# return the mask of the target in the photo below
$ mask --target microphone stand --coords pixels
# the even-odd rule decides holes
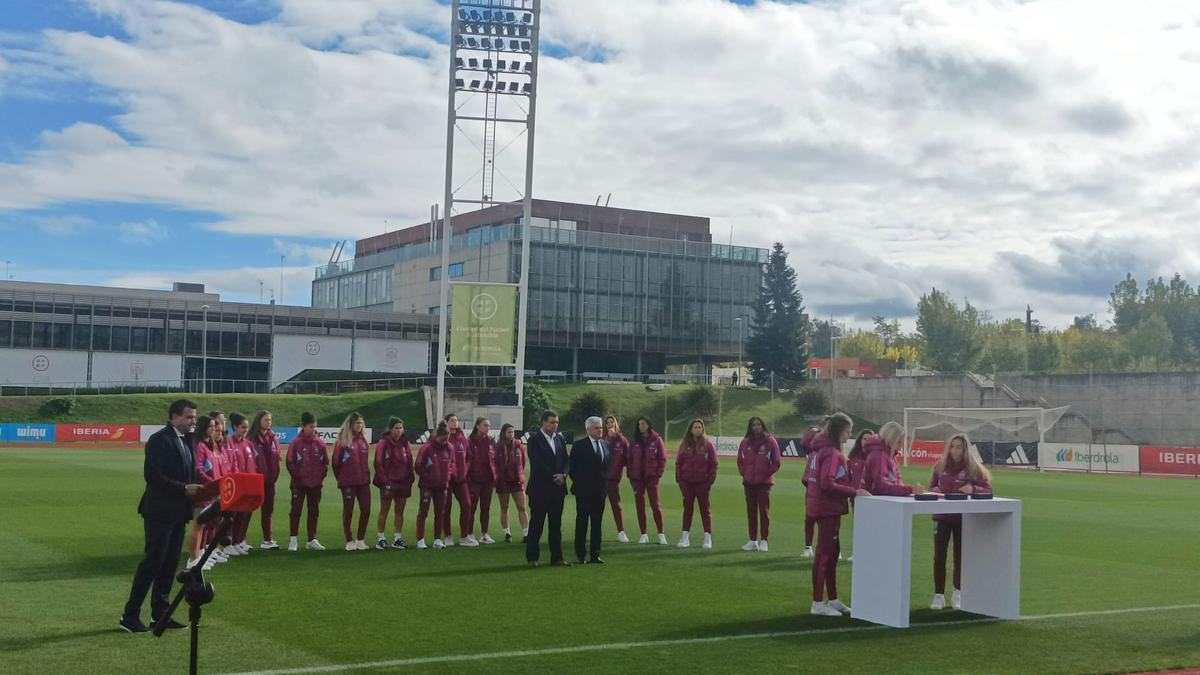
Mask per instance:
[[[189,606],[190,638],[190,675],[198,675],[198,630],[201,619],[202,606],[211,602],[215,595],[215,588],[203,578],[203,566],[220,543],[229,532],[233,524],[234,513],[223,513],[219,516],[220,522],[217,532],[199,560],[193,566],[178,573],[177,579],[182,585],[166,612],[158,618],[152,631],[156,637],[161,637],[174,612],[185,598]]]

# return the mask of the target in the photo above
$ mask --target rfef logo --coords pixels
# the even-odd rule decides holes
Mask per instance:
[[[35,356],[31,364],[34,371],[41,372],[45,372],[50,366],[50,361],[47,356],[39,354],[40,355]]]

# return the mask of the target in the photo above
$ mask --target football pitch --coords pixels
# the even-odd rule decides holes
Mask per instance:
[[[698,516],[690,549],[678,549],[681,505],[670,467],[662,485],[669,546],[617,544],[611,514],[605,512],[605,565],[527,568],[518,541],[472,549],[414,550],[416,498],[409,502],[404,534],[411,547],[405,551],[342,551],[340,498],[330,476],[324,495],[319,537],[328,551],[260,551],[218,566],[207,575],[218,595],[204,610],[200,660],[202,672],[471,672],[656,672],[1102,673],[1154,671],[1200,666],[1200,480],[1000,471],[995,478],[996,494],[1023,499],[1022,621],[1000,622],[952,610],[932,612],[932,523],[922,516],[914,523],[913,628],[903,630],[878,627],[848,618],[811,617],[810,559],[802,558],[803,502],[800,461],[785,462],[772,495],[771,551],[741,552],[747,537],[744,501],[733,458],[724,458],[713,494],[714,550],[701,550]],[[7,673],[186,673],[188,631],[171,631],[162,638],[121,633],[116,625],[141,551],[142,533],[136,506],[143,486],[140,449],[0,448],[0,671]],[[286,474],[275,511],[275,539],[287,543]],[[632,491],[624,484],[625,529],[637,540]],[[853,605],[850,562],[839,566],[840,597]],[[571,559],[574,505],[567,499],[564,546]],[[909,467],[906,480],[926,482],[928,470]],[[844,554],[850,555],[852,520],[843,523]],[[247,541],[256,546],[262,540],[256,516]],[[493,506],[492,534],[499,539],[498,504]],[[374,512],[367,542],[374,544]]]

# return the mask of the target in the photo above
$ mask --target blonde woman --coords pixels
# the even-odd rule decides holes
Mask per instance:
[[[371,504],[370,445],[364,434],[365,423],[361,415],[353,411],[345,420],[338,433],[333,451],[332,466],[343,501],[342,522],[347,551],[367,550],[365,539],[370,518]],[[360,512],[356,538],[352,537],[351,526],[354,502],[358,502]]]
[[[608,497],[617,530],[617,541],[621,543],[630,543],[625,531],[620,496],[620,491],[622,476],[626,469],[629,450],[629,442],[627,438],[621,431],[618,419],[614,415],[609,415],[604,418],[604,438],[609,444],[611,455],[608,477]]]
[[[930,489],[944,494],[957,493],[991,492],[991,473],[982,461],[966,434],[958,433],[947,439],[943,456],[934,466],[930,482]],[[945,608],[946,561],[949,545],[952,539],[954,554],[952,607],[959,610],[961,606],[960,579],[961,575],[962,514],[938,514],[933,516],[935,552],[934,557],[934,572],[935,594],[931,608],[937,610]]]
[[[878,435],[865,437],[862,444],[867,454],[860,486],[873,495],[882,496],[907,496],[915,493],[919,494],[925,491],[921,485],[911,486],[902,482],[894,456],[895,452],[903,447],[905,436],[903,426],[893,421],[889,421],[880,428]]]

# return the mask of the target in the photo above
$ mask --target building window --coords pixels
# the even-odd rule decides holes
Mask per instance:
[[[431,315],[439,315],[440,313],[440,307],[438,306],[431,306],[433,307],[429,307],[429,312],[427,312]]]
[[[449,274],[449,278],[456,278],[464,276],[464,263],[455,263],[448,266]]]
[[[441,273],[442,271],[440,266],[430,268],[429,275],[429,281],[437,281],[441,279]]]

